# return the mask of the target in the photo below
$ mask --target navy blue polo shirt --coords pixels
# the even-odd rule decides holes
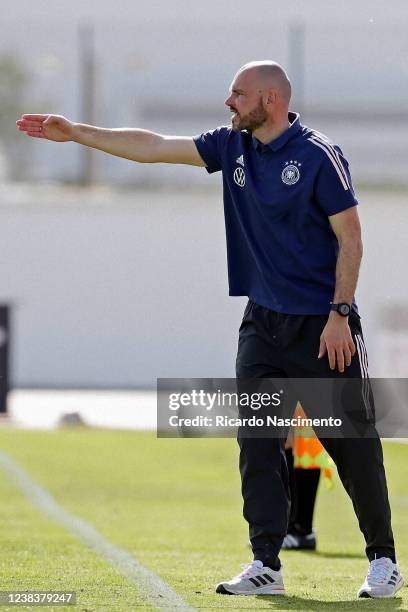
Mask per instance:
[[[266,145],[261,143],[249,131],[235,132],[228,126],[223,126],[194,137],[195,143],[209,173],[222,171],[229,283],[229,294],[233,296],[244,295],[261,305],[276,311],[289,314],[328,314],[335,289],[335,270],[339,244],[327,218],[357,204],[347,163],[339,147],[322,134],[302,125],[298,114],[289,113],[290,127],[276,139]]]

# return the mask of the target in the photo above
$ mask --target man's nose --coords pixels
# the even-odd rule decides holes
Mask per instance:
[[[232,105],[231,104],[231,100],[232,96],[229,96],[225,101],[225,105],[228,106]]]

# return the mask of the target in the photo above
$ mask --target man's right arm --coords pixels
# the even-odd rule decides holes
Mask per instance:
[[[16,123],[19,130],[32,137],[47,139],[57,142],[66,142],[71,141],[106,152],[110,154],[134,161],[145,163],[169,163],[202,166],[206,165],[198,152],[192,137],[166,136],[141,129],[126,128],[110,129],[72,122],[64,117],[56,115],[25,114]]]

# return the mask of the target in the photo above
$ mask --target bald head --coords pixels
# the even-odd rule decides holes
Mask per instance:
[[[247,63],[240,68],[237,75],[244,75],[254,82],[254,85],[263,89],[268,88],[275,90],[280,99],[288,106],[291,98],[291,85],[287,73],[278,63],[268,60],[262,61],[255,61]]]
[[[288,110],[291,94],[291,84],[285,71],[278,63],[271,61],[253,61],[242,66],[236,74],[230,87],[230,93],[225,103],[233,114],[231,120],[232,129],[236,131],[248,130],[260,138],[271,139],[274,134],[282,132],[288,125]]]

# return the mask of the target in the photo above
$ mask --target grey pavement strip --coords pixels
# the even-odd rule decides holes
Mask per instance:
[[[165,582],[157,575],[142,565],[127,551],[113,544],[106,539],[90,524],[70,513],[57,503],[50,493],[32,480],[28,473],[9,456],[0,449],[0,465],[12,480],[31,502],[52,519],[63,526],[73,535],[105,559],[146,597],[149,603],[159,609],[166,610],[181,609],[191,612],[196,609],[190,606]]]

